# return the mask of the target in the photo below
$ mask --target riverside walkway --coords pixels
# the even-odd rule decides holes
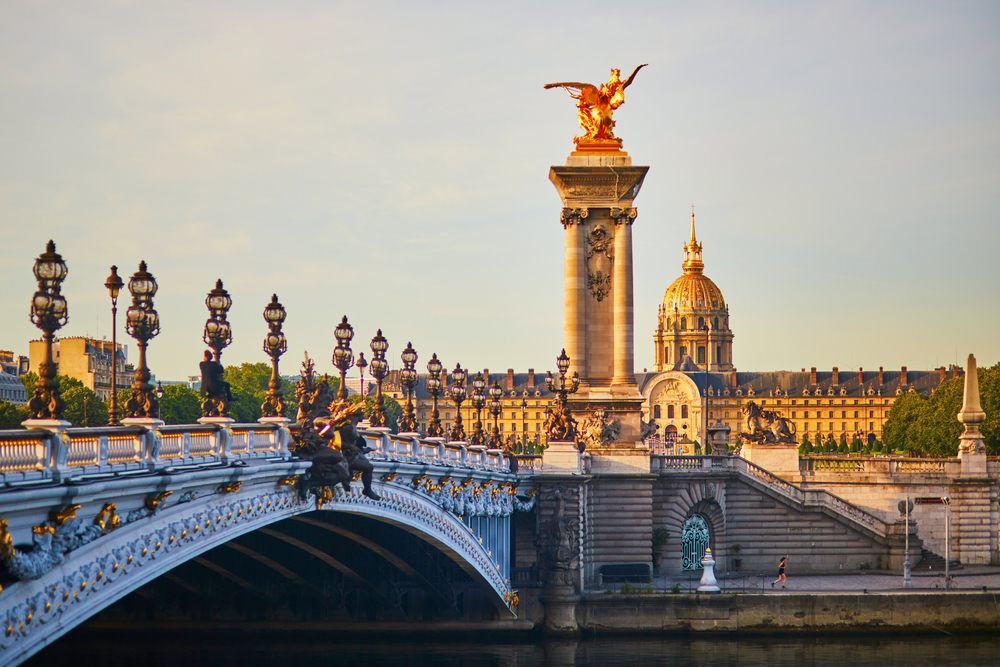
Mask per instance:
[[[758,574],[739,574],[735,573],[717,574],[718,584],[724,593],[806,594],[845,593],[865,593],[948,592],[944,569],[922,570],[915,566],[912,572],[912,588],[904,587],[902,574],[897,572],[853,572],[841,574],[807,575],[796,576],[790,568],[787,574],[787,588],[783,589],[777,584],[773,589],[770,584],[776,577],[776,573]],[[1000,593],[1000,566],[965,566],[951,571],[952,590],[972,592],[985,590]],[[692,571],[688,577],[670,576],[656,576],[650,585],[632,585],[632,590],[648,591],[651,586],[653,593],[669,592],[676,584],[683,593],[695,592],[699,584],[700,572]],[[621,585],[607,585],[604,590],[622,591]]]

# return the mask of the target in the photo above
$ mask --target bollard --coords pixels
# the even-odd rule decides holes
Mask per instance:
[[[714,569],[715,561],[712,555],[710,548],[706,548],[706,552],[701,561],[704,568],[704,572],[700,582],[701,584],[697,589],[698,592],[720,592],[721,590],[717,583],[714,573]]]

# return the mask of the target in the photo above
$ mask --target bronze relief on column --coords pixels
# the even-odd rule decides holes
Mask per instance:
[[[587,284],[592,295],[599,303],[610,293],[612,280],[612,271],[614,256],[613,239],[602,225],[597,225],[587,237]]]

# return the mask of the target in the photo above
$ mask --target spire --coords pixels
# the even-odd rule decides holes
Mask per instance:
[[[697,242],[695,230],[695,226],[694,205],[692,205],[691,224],[691,231],[690,240],[684,245],[685,255],[685,259],[682,266],[685,274],[702,274],[704,266],[702,259],[702,245]]]

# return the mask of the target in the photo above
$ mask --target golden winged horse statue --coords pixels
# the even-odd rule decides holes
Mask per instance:
[[[579,124],[584,131],[584,136],[573,138],[578,147],[581,141],[603,142],[621,144],[621,140],[614,136],[613,130],[615,123],[612,117],[613,112],[624,103],[624,91],[634,80],[639,70],[648,64],[642,64],[637,67],[625,81],[620,80],[620,69],[612,69],[608,82],[599,86],[578,82],[564,82],[545,84],[544,89],[564,88],[571,97],[577,100]]]

